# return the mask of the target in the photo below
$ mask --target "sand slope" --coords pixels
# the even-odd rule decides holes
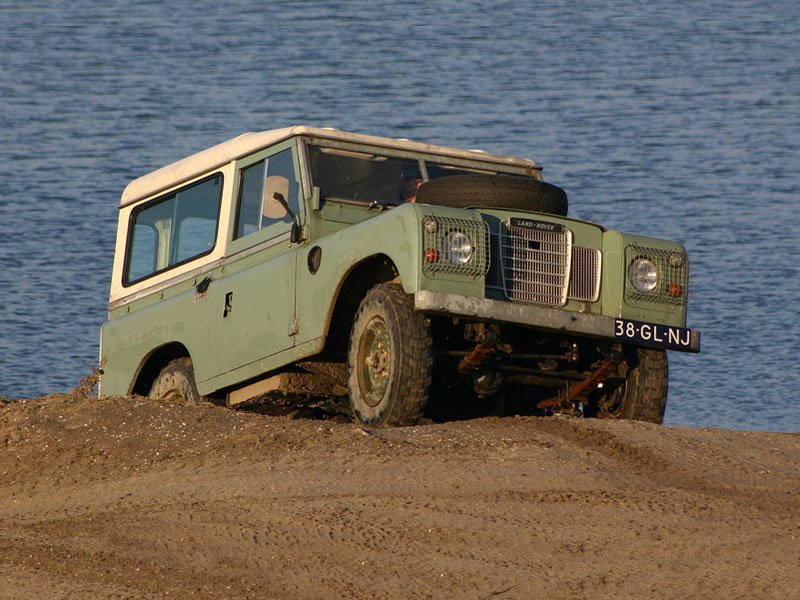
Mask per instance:
[[[93,400],[64,395],[0,407],[0,598],[800,598],[800,435],[663,427],[640,423],[558,418],[491,418],[397,429],[365,430],[350,423],[268,416],[211,406],[189,407],[136,398]]]

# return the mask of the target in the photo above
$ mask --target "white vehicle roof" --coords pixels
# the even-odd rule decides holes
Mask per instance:
[[[333,129],[304,126],[293,126],[285,128],[266,131],[245,133],[161,168],[134,180],[125,188],[120,203],[122,207],[182,183],[267,147],[297,135],[305,135],[317,138],[342,141],[440,156],[466,159],[527,168],[534,176],[541,168],[531,159],[497,155],[475,150],[466,150],[434,145],[402,139],[398,139],[352,133]]]

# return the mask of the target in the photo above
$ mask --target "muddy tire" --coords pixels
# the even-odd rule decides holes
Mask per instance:
[[[662,423],[667,402],[668,388],[668,362],[666,351],[649,349],[636,349],[636,363],[630,371],[626,380],[614,393],[610,406],[611,410],[603,416],[617,418],[650,422],[658,424]]]
[[[352,328],[348,353],[348,388],[351,406],[356,420],[367,426],[397,426],[412,425],[419,421],[429,396],[432,365],[432,342],[429,325],[425,316],[413,309],[413,298],[405,293],[400,285],[384,283],[373,287],[362,300]]]
[[[169,362],[159,373],[152,385],[148,397],[155,399],[163,399],[193,405],[203,402],[205,398],[198,393],[195,381],[192,360],[186,356]]]
[[[537,212],[566,216],[568,209],[568,200],[564,190],[554,185],[528,177],[503,175],[479,175],[456,175],[437,179],[426,182],[417,191],[416,202],[421,203],[459,208],[481,207],[504,208]]]

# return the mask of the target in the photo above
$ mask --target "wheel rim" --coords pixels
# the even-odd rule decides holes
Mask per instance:
[[[382,400],[389,385],[391,372],[392,350],[391,339],[387,325],[382,318],[375,316],[369,321],[359,342],[358,359],[358,378],[364,401],[371,407],[377,406]]]

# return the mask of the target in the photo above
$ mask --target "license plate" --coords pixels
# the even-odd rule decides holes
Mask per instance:
[[[691,330],[687,328],[622,319],[615,319],[614,332],[615,338],[668,349],[683,350],[692,350],[692,339]]]

